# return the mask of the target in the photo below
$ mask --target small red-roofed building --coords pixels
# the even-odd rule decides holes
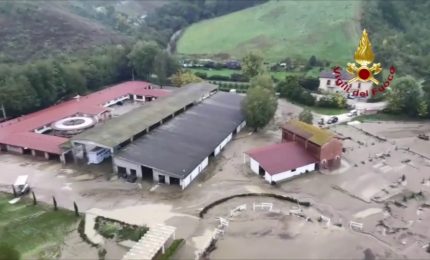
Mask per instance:
[[[341,165],[342,146],[342,142],[330,131],[296,120],[291,120],[282,127],[282,142],[251,150],[244,153],[249,156],[250,167],[253,172],[263,177],[270,183],[275,183],[305,173],[319,169],[323,170],[332,170],[337,168]]]

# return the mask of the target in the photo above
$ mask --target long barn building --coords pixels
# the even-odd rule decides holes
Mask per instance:
[[[244,96],[231,93],[218,92],[181,114],[172,119],[130,144],[113,157],[114,169],[120,176],[131,175],[139,178],[152,180],[159,183],[176,184],[184,189],[206,168],[211,158],[217,156],[220,152],[245,125],[245,119],[241,111],[241,102]]]

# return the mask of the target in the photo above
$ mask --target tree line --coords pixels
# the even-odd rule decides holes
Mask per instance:
[[[93,52],[92,55],[71,57],[72,56],[63,56],[30,62],[22,65],[16,65],[0,64],[0,104],[4,105],[9,117],[14,117],[41,109],[70,98],[78,94],[84,95],[110,85],[132,79],[137,79],[149,81],[162,85],[168,83],[168,77],[178,71],[179,65],[176,59],[170,56],[154,42],[139,41],[132,46],[121,45],[102,48]]]

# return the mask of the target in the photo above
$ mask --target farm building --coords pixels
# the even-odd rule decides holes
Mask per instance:
[[[71,149],[65,146],[71,137],[115,116],[116,111],[115,107],[120,105],[123,111],[127,107],[130,109],[139,105],[135,104],[153,100],[159,97],[166,96],[170,92],[159,89],[153,89],[149,83],[137,81],[123,83],[115,86],[104,89],[86,96],[77,96],[73,99],[27,115],[4,122],[0,124],[0,150],[25,154],[39,155],[48,159],[53,158],[59,158],[64,164],[67,158],[71,158]],[[126,102],[130,101],[134,105],[126,106],[121,106]]]
[[[149,103],[122,116],[114,118],[99,126],[72,137],[70,141],[75,160],[84,160],[91,164],[94,160],[97,162],[116,153],[139,138],[150,132],[169,120],[190,108],[195,104],[210,96],[217,91],[217,86],[203,82],[185,86],[173,91],[170,95],[160,98],[155,102]]]
[[[156,182],[180,185],[182,189],[186,188],[207,166],[211,157],[217,156],[234,135],[240,131],[245,125],[245,120],[240,107],[243,96],[231,93],[218,92],[181,114],[130,144],[114,156],[113,161],[115,171],[121,176],[130,176],[152,180]]]
[[[335,73],[332,71],[322,71],[320,74],[319,80],[320,82],[319,86],[319,90],[324,93],[340,93],[346,95],[348,94],[343,90],[343,89],[336,85],[336,80]],[[363,82],[358,81],[351,83],[351,88],[349,92],[353,94],[353,91],[358,90],[361,92],[367,92],[365,91],[371,92],[372,86],[372,82]],[[348,81],[352,79],[353,77],[347,72],[343,70],[341,70],[341,77],[342,81]],[[358,97],[361,98],[363,97]]]
[[[342,150],[342,143],[337,139],[333,133],[315,126],[299,121],[293,120],[282,126],[282,143],[272,145],[247,151],[245,154],[249,156],[250,167],[253,172],[262,176],[270,183],[277,182],[308,172],[318,169],[327,169],[331,170],[340,166]]]

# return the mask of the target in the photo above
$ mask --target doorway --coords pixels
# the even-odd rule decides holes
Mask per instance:
[[[159,180],[159,183],[165,183],[165,176],[164,175],[160,175],[158,176]]]
[[[265,171],[260,165],[259,168],[259,174],[260,176],[264,176],[265,175]]]
[[[170,184],[180,185],[180,179],[179,178],[171,177],[170,178]]]
[[[141,165],[142,179],[143,180],[147,180],[152,181],[153,179],[153,169],[145,166]]]

